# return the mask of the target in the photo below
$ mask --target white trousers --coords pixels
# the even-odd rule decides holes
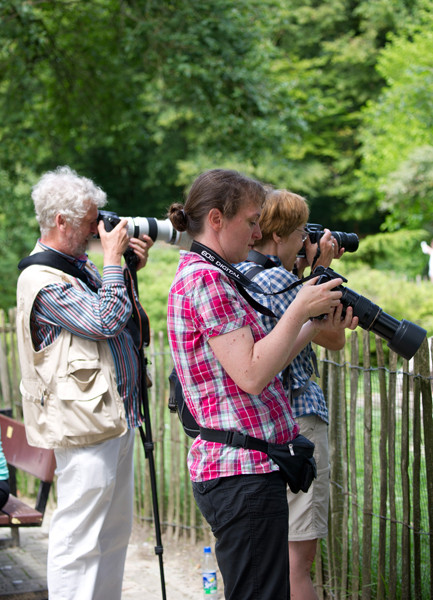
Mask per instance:
[[[50,600],[120,600],[126,552],[132,527],[134,478],[133,463],[134,429],[129,431],[121,437],[88,447],[56,449],[58,503],[50,524],[47,575]]]

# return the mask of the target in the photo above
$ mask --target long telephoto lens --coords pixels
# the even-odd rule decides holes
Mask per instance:
[[[427,334],[426,330],[412,322],[405,320],[399,321],[390,315],[384,312],[380,307],[369,300],[365,297],[346,287],[340,285],[335,288],[342,292],[341,302],[344,308],[353,307],[353,314],[359,318],[359,326],[367,331],[371,331],[386,340],[389,348],[404,358],[410,360],[415,354],[421,345]],[[314,275],[319,275],[318,284],[340,277],[345,281],[348,281],[330,268],[326,268],[319,266],[314,271]]]
[[[123,218],[127,218],[127,225],[126,225],[128,236],[137,238],[144,234],[150,236],[153,241],[163,241],[169,244],[187,247],[191,243],[186,233],[181,233],[174,229],[169,219],[161,220],[151,217],[119,217],[116,213],[108,211],[100,210],[98,216],[98,221],[102,219],[107,230],[113,229],[119,222]]]
[[[399,321],[390,315],[386,313],[378,306],[363,296],[358,294],[349,288],[340,286],[338,287],[343,293],[341,300],[344,307],[352,306],[354,316],[358,316],[359,320],[359,325],[366,330],[371,331],[386,340],[389,348],[404,358],[410,360],[415,354],[426,336],[426,330],[415,324],[406,320]]]
[[[177,244],[180,238],[181,234],[174,229],[169,219],[161,220],[150,217],[127,217],[127,229],[129,237],[138,237],[143,234],[149,235],[153,241],[159,240],[171,244]]]

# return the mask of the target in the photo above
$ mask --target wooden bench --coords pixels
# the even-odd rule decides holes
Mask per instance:
[[[19,527],[41,526],[55,470],[55,458],[54,451],[30,446],[27,441],[24,424],[16,421],[10,417],[0,413],[1,442],[9,469],[9,480],[11,491],[8,501],[0,512],[0,527],[11,527],[11,538],[0,541],[2,546],[19,546]],[[17,469],[35,476],[40,482],[35,507],[31,507],[16,496],[16,473]]]

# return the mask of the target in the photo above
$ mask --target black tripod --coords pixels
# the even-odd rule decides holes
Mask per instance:
[[[149,320],[138,299],[138,289],[136,273],[136,255],[129,249],[123,254],[128,268],[125,272],[125,281],[133,308],[133,312],[128,327],[134,339],[135,344],[139,351],[140,363],[140,412],[144,422],[145,431],[139,425],[139,431],[145,454],[145,458],[149,460],[149,468],[152,498],[156,540],[155,553],[159,558],[162,599],[166,600],[166,592],[163,562],[163,550],[157,494],[156,477],[153,451],[154,447],[151,426],[146,372],[147,362],[143,350],[143,346],[148,346],[150,339]]]

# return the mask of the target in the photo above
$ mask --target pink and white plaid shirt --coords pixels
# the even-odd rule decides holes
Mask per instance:
[[[181,251],[179,266],[168,296],[168,337],[174,362],[190,411],[200,426],[213,429],[236,431],[275,443],[282,443],[292,440],[297,434],[299,429],[293,418],[282,384],[276,376],[259,395],[252,395],[245,392],[231,379],[215,357],[208,342],[212,338],[249,325],[255,342],[266,335],[254,309],[238,294],[235,286],[220,269],[204,261],[197,253]],[[226,476],[268,473],[279,468],[264,453],[201,440],[200,435],[195,439],[188,456],[188,464],[192,481],[204,481]]]

